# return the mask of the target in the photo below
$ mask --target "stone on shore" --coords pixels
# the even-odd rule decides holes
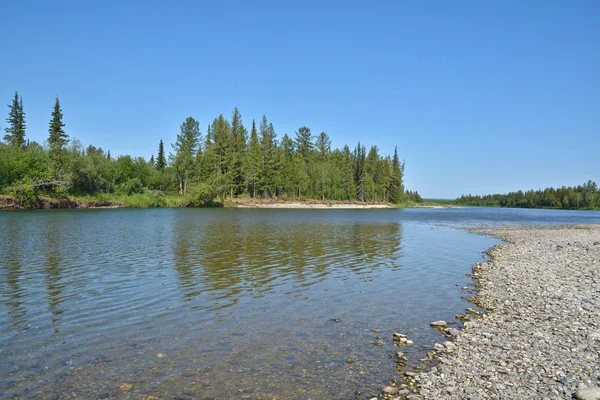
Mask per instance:
[[[436,328],[445,328],[447,325],[448,324],[444,321],[440,321],[442,320],[438,321],[431,322],[430,326]]]
[[[578,389],[574,394],[574,398],[580,400],[600,400],[600,387],[591,387],[593,388],[588,388]]]

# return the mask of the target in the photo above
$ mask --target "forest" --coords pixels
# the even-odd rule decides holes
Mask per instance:
[[[341,149],[333,149],[330,138],[324,131],[314,136],[309,127],[301,126],[291,138],[287,133],[279,137],[270,121],[264,115],[257,124],[253,120],[248,131],[244,125],[239,111],[236,107],[228,119],[221,114],[211,122],[203,134],[198,120],[190,116],[181,124],[179,133],[173,134],[170,152],[162,139],[157,144],[157,152],[147,158],[125,155],[111,156],[110,152],[92,145],[84,146],[76,139],[70,137],[65,127],[60,101],[57,97],[50,116],[47,140],[42,144],[26,139],[26,116],[22,98],[16,93],[11,103],[3,140],[0,146],[0,193],[16,199],[25,206],[35,207],[41,196],[56,198],[75,197],[124,200],[129,206],[219,206],[234,198],[286,199],[401,203],[408,201],[422,201],[417,191],[406,191],[403,182],[405,163],[399,157],[397,147],[392,154],[382,154],[377,146],[367,147],[360,142],[351,149],[347,144]]]
[[[456,200],[456,204],[474,206],[506,207],[519,208],[544,208],[567,209],[596,209],[600,208],[600,196],[597,185],[594,181],[589,180],[582,185],[574,187],[548,188],[541,190],[534,190],[511,192],[507,194],[495,194],[482,196],[464,195]]]

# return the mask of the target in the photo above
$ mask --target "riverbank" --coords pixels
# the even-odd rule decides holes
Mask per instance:
[[[312,200],[298,201],[292,200],[288,201],[275,199],[264,200],[260,199],[237,199],[233,201],[233,206],[239,208],[260,208],[283,209],[372,209],[393,208],[394,206],[388,203],[345,202],[335,201],[328,201]]]
[[[491,260],[473,266],[473,276],[477,281],[477,295],[473,301],[488,311],[482,315],[474,311],[467,313],[462,330],[446,329],[449,341],[435,346],[433,358],[439,362],[427,372],[408,373],[407,379],[424,399],[448,398],[453,399],[561,399],[574,397],[581,399],[600,399],[600,309],[600,225],[572,225],[545,227],[501,227],[468,229],[476,233],[492,235],[508,243],[493,248],[489,253]]]
[[[29,202],[29,203],[20,202],[9,196],[0,195],[0,210],[11,210],[34,209],[81,209],[92,208],[122,208],[127,207],[127,204],[121,201],[115,200],[94,199],[76,198],[58,198],[40,197],[33,203]]]
[[[71,196],[64,198],[39,197],[26,201],[19,201],[12,197],[0,194],[0,210],[39,209],[60,209],[95,208],[138,208],[171,207],[182,208],[199,206],[191,197],[171,195],[167,196],[153,193],[143,193],[145,194],[121,195],[99,195],[92,197],[75,197]],[[397,208],[398,206],[387,203],[349,201],[327,201],[305,199],[299,200],[264,199],[254,199],[242,198],[238,199],[213,200],[210,204],[204,204],[204,207],[253,208],[288,209],[374,209]]]

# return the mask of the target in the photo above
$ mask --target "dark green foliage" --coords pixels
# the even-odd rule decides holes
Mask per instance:
[[[77,140],[70,140],[64,131],[63,114],[57,97],[49,128],[48,148],[32,142],[25,145],[19,138],[19,145],[5,137],[7,144],[0,143],[0,192],[16,195],[25,204],[37,201],[39,195],[56,196],[75,195],[144,197],[153,201],[144,204],[166,205],[165,196],[178,194],[176,204],[182,206],[222,206],[226,197],[238,196],[360,201],[399,201],[398,191],[403,191],[402,180],[403,165],[395,154],[393,162],[390,156],[382,156],[378,148],[373,145],[367,156],[365,146],[359,143],[353,154],[347,145],[341,150],[331,149],[331,139],[324,131],[314,139],[308,127],[299,127],[294,140],[285,133],[279,141],[274,127],[264,115],[258,127],[254,121],[249,135],[243,124],[240,112],[235,108],[229,121],[221,114],[210,123],[204,142],[197,121],[191,116],[182,123],[168,164],[162,139],[159,143],[157,156],[152,155],[149,162],[143,158],[124,155],[112,158],[110,153],[91,145],[84,148]],[[19,121],[23,102],[16,95],[8,121]]]
[[[313,142],[313,138],[309,127],[304,126],[300,127],[296,133],[295,143],[297,152],[301,155],[306,163],[310,162],[309,161],[309,156],[314,147]]]
[[[510,192],[506,194],[497,194],[481,196],[463,195],[455,201],[461,205],[501,207],[522,208],[551,208],[574,209],[593,209],[600,208],[600,194],[597,186],[595,182],[588,180],[585,184],[574,187],[548,188],[541,190],[531,190],[524,192],[520,190],[516,192]]]
[[[159,141],[158,156],[156,162],[156,168],[161,171],[164,170],[167,164],[165,155],[164,151],[164,147],[162,139]]]
[[[326,160],[329,155],[331,151],[331,141],[329,137],[325,132],[321,132],[317,137],[315,145],[318,152],[321,160]]]
[[[402,196],[404,191],[403,182],[403,178],[405,163],[400,161],[398,154],[397,146],[394,151],[394,154],[392,162],[392,170],[390,182],[389,187],[389,191],[390,201],[393,203],[398,203],[402,202]]]
[[[6,120],[9,125],[5,130],[6,134],[3,139],[8,145],[16,147],[25,147],[25,113],[23,109],[23,101],[16,91],[15,96],[11,105],[7,105],[10,109],[9,116]]]
[[[177,140],[173,147],[175,151],[174,160],[174,166],[178,181],[180,194],[185,194],[187,190],[187,186],[194,166],[195,157],[201,137],[200,136],[199,123],[192,117],[188,117],[184,123],[180,126],[180,134],[177,135]]]
[[[272,124],[268,123],[266,116],[263,115],[259,130],[260,146],[261,146],[263,163],[260,177],[260,181],[264,196],[268,197],[276,195],[277,175],[279,171],[279,157],[275,130]]]
[[[59,98],[57,96],[55,103],[53,111],[51,114],[52,118],[49,125],[49,131],[48,144],[50,145],[50,149],[55,152],[63,150],[69,141],[68,136],[63,129],[65,125],[62,120],[63,116],[60,106]]]
[[[236,107],[233,112],[232,116],[231,127],[232,153],[231,158],[232,191],[237,195],[244,192],[245,185],[244,168],[244,160],[246,151],[247,131],[243,125],[241,115]]]
[[[262,175],[263,165],[263,155],[254,120],[253,120],[251,133],[245,165],[245,171],[246,181],[253,198],[255,199],[260,179]]]

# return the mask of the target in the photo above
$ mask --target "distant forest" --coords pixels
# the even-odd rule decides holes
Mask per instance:
[[[464,195],[456,199],[456,203],[461,205],[503,207],[522,208],[545,208],[568,209],[595,209],[600,208],[600,196],[597,185],[594,181],[590,180],[582,185],[574,187],[564,187],[556,189],[552,188],[547,188],[543,190],[535,190],[511,192],[507,194],[497,194],[481,196]]]
[[[244,126],[240,112],[235,107],[229,120],[221,114],[211,122],[203,134],[197,120],[189,116],[182,124],[169,153],[161,139],[157,146],[157,152],[147,158],[124,155],[112,157],[109,151],[90,145],[86,147],[66,133],[60,101],[56,98],[49,125],[47,141],[43,144],[28,141],[26,134],[26,123],[22,97],[15,93],[8,116],[3,141],[0,145],[0,192],[33,201],[39,196],[148,195],[153,205],[162,205],[164,196],[177,196],[177,206],[204,206],[222,202],[225,198],[248,197],[254,198],[309,199],[397,203],[422,200],[417,192],[405,191],[403,180],[405,164],[400,158],[396,147],[391,155],[383,155],[376,145],[368,149],[360,142],[352,149],[347,145],[340,149],[332,149],[330,137],[324,132],[314,135],[307,126],[299,127],[292,138],[285,133],[280,139],[265,115],[257,125],[253,119],[249,130]]]

